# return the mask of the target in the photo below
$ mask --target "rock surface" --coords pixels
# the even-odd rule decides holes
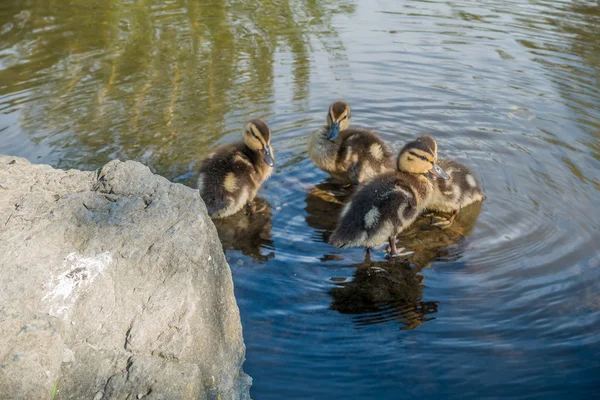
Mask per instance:
[[[64,171],[41,165],[33,165],[23,158],[0,156],[0,368],[0,397],[14,399],[101,399],[248,399],[251,379],[241,371],[245,353],[238,307],[234,299],[232,277],[213,224],[197,191],[152,174],[147,167],[135,162],[112,161],[97,172]]]

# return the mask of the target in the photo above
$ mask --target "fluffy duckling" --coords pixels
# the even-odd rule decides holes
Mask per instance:
[[[243,141],[220,147],[210,154],[201,164],[198,185],[200,193],[207,207],[209,215],[213,218],[222,218],[236,213],[247,204],[251,205],[260,187],[271,175],[274,164],[273,151],[270,145],[271,132],[265,121],[261,119],[253,119],[245,125],[243,132]]]
[[[426,209],[434,191],[433,185],[426,175],[430,173],[437,175],[444,179],[449,179],[448,175],[437,165],[437,144],[431,136],[426,135],[420,137],[414,141],[407,143],[400,152],[397,159],[397,170],[384,173],[379,175],[360,187],[356,193],[343,209],[336,229],[330,239],[330,243],[337,247],[349,247],[364,246],[368,248],[380,245],[388,238],[390,247],[390,254],[394,256],[399,254],[396,245],[396,235],[401,232],[414,222],[421,212]]]
[[[476,177],[467,166],[453,160],[445,159],[440,159],[438,165],[450,176],[450,180],[440,179],[434,177],[432,182],[434,190],[431,198],[427,206],[427,211],[447,213],[451,214],[449,218],[432,218],[436,221],[430,225],[444,229],[450,226],[462,208],[474,203],[483,201],[486,197],[482,190]]]
[[[315,165],[336,179],[344,183],[358,184],[364,182],[380,173],[394,168],[393,153],[381,138],[373,131],[349,128],[350,120],[350,107],[346,102],[336,101],[330,105],[327,117],[327,125],[313,133],[309,145],[309,155]]]

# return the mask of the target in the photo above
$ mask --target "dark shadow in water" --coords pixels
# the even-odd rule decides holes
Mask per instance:
[[[251,212],[246,209],[226,218],[213,220],[225,252],[232,250],[239,250],[245,255],[257,261],[262,262],[268,261],[274,257],[274,250],[271,232],[272,226],[272,207],[267,201],[257,197],[254,201],[257,212]],[[264,249],[268,249],[267,253],[263,254]]]
[[[350,187],[345,188],[331,178],[327,178],[322,182],[318,184],[308,192],[305,199],[306,223],[317,232],[317,237],[312,240],[319,241],[328,242],[329,237],[335,228],[338,220],[338,217],[346,201],[353,194],[353,189]]]
[[[359,327],[396,320],[402,325],[402,329],[413,329],[432,319],[432,315],[438,311],[438,302],[423,300],[424,277],[419,273],[433,262],[451,262],[459,260],[462,256],[466,242],[465,238],[472,230],[481,209],[481,202],[464,208],[449,228],[442,230],[430,227],[431,217],[421,217],[405,232],[400,237],[400,244],[415,253],[405,258],[391,258],[386,261],[372,261],[368,259],[359,264],[351,265],[356,268],[352,281],[339,283],[329,292],[333,299],[330,308],[344,314],[355,314],[354,323]],[[309,192],[306,198],[307,223],[320,234],[323,241],[327,241],[331,232],[335,229],[339,213],[351,193],[328,178]],[[341,256],[325,255],[321,261],[342,260]]]
[[[0,9],[1,27],[6,30],[0,38],[0,50],[15,49],[0,62],[0,108],[12,112],[20,110],[20,126],[36,142],[43,141],[64,157],[59,162],[61,167],[94,168],[114,158],[134,159],[143,162],[170,179],[183,174],[224,134],[241,129],[243,121],[253,116],[269,117],[274,92],[274,66],[283,48],[290,59],[294,100],[304,100],[309,92],[311,40],[318,39],[338,57],[345,58],[345,50],[331,22],[335,15],[353,13],[354,5],[346,0],[336,0],[328,3],[303,0],[266,1],[262,0],[218,0],[165,2],[157,0],[91,2],[87,0],[45,1],[4,0]]]
[[[481,210],[482,203],[475,203],[465,208],[460,212],[451,226],[446,229],[430,228],[431,221],[430,217],[421,217],[406,231],[400,235],[400,244],[409,250],[414,251],[414,255],[410,256],[410,260],[415,266],[424,267],[433,261],[440,262],[453,262],[461,259],[467,243],[466,238],[474,228],[478,216]]]
[[[436,301],[423,301],[423,276],[419,274],[420,268],[413,268],[407,260],[395,259],[390,261],[378,262],[367,261],[357,265],[352,281],[338,284],[338,286],[331,289],[330,293],[333,299],[330,308],[344,314],[351,314],[356,315],[353,320],[357,327],[396,320],[402,325],[402,329],[413,329],[432,319],[432,314],[437,313],[438,305]]]

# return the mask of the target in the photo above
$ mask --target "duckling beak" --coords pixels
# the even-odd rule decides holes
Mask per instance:
[[[433,163],[433,168],[429,170],[429,172],[435,175],[444,179],[444,180],[448,180],[451,178],[450,177],[437,163]]]
[[[339,130],[340,122],[333,122],[329,133],[327,138],[330,140],[334,140],[338,137],[339,133]]]
[[[265,163],[270,166],[273,167],[274,165],[274,159],[272,155],[269,147],[268,146],[263,148],[264,158]]]

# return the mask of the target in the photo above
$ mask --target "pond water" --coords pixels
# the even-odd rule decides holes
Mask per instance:
[[[115,158],[139,160],[169,179],[194,187],[199,162],[213,147],[239,139],[244,122],[253,117],[264,117],[273,129],[277,171],[259,193],[265,212],[217,222],[232,270],[247,348],[245,371],[253,377],[253,399],[544,398],[590,398],[600,390],[600,7],[598,1],[512,0],[503,1],[285,0],[110,0],[94,2],[87,0],[3,0],[0,5],[0,152],[63,168],[94,169]],[[336,250],[326,243],[347,193],[313,165],[307,155],[308,135],[324,123],[328,103],[343,98],[352,105],[354,125],[374,128],[397,150],[414,135],[431,132],[438,140],[440,154],[469,164],[478,174],[488,197],[482,205],[467,208],[450,230],[422,230],[423,220],[401,237],[402,245],[416,252],[413,257],[389,262],[380,249],[365,263],[363,249]]]

